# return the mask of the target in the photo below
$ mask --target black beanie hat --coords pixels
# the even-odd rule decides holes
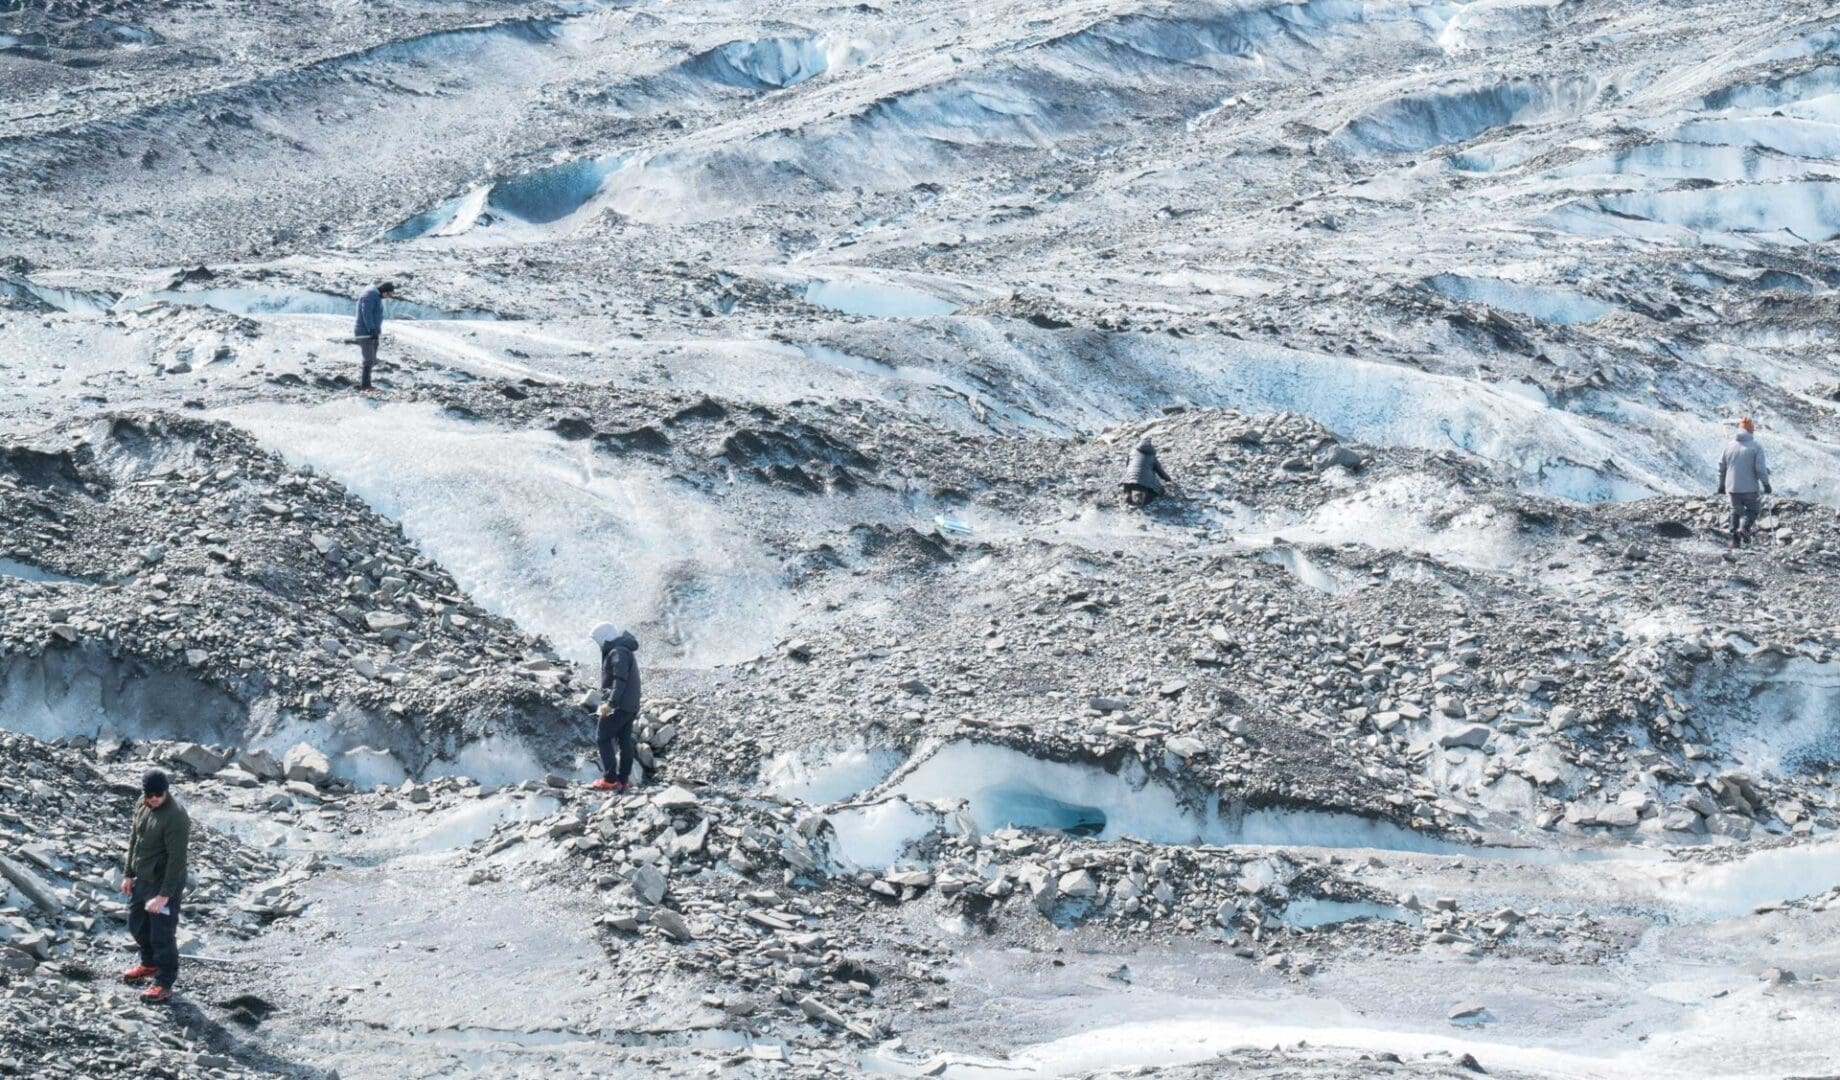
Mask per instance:
[[[143,796],[163,796],[167,794],[169,789],[169,781],[166,773],[159,769],[150,769],[143,775],[142,786]]]

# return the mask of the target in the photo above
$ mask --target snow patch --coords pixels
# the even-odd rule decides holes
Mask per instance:
[[[1699,724],[1729,757],[1762,774],[1788,776],[1817,772],[1840,766],[1840,662],[1819,663],[1803,657],[1783,658],[1775,655],[1738,662],[1731,670],[1707,676],[1691,694]]]
[[[1616,306],[1595,299],[1573,290],[1550,286],[1520,284],[1500,279],[1468,277],[1454,274],[1441,274],[1428,279],[1427,284],[1439,293],[1456,300],[1475,302],[1525,315],[1543,321],[1566,325],[1589,322],[1617,310]]]
[[[1620,218],[1633,218],[1677,227],[1709,239],[1745,237],[1765,242],[1792,246],[1825,242],[1840,237],[1840,181],[1799,180],[1784,182],[1607,195],[1597,199],[1596,205],[1603,211]]]
[[[832,279],[811,281],[804,289],[804,299],[809,303],[847,314],[871,317],[920,318],[953,314],[959,310],[960,305],[918,289],[894,284],[856,280]]]
[[[529,747],[519,740],[503,736],[488,736],[469,742],[449,755],[431,761],[422,771],[422,777],[450,776],[469,778],[487,789],[517,785],[548,771]]]
[[[1015,48],[1013,61],[983,66],[959,77],[889,94],[848,115],[778,130],[724,147],[704,145],[655,153],[608,180],[603,204],[638,222],[676,224],[714,220],[772,202],[852,191],[896,191],[939,180],[943,171],[961,163],[976,169],[998,151],[1042,153],[1099,130],[1135,123],[1144,113],[1131,99],[1169,87],[1186,94],[1207,94],[1203,82],[1223,87],[1229,77],[1262,74],[1294,57],[1315,61],[1328,37],[1345,26],[1422,42],[1427,28],[1406,5],[1375,5],[1356,0],[1309,0],[1303,3],[1238,5],[1200,17],[1173,18],[1135,13],[1106,18],[1082,29]]]
[[[306,289],[225,287],[196,290],[164,290],[125,298],[116,305],[117,310],[130,310],[161,302],[178,305],[207,307],[245,316],[284,315],[331,315],[355,317],[356,299]],[[492,320],[498,317],[490,312],[471,310],[449,311],[409,301],[386,299],[384,305],[386,319],[421,320]]]
[[[1758,148],[1799,160],[1780,161],[1780,175],[1795,175],[1795,170],[1832,172],[1832,159],[1840,156],[1840,127],[1830,119],[1773,115],[1702,119],[1684,124],[1674,132],[1674,138],[1682,142],[1733,148]],[[1745,179],[1761,179],[1766,177],[1750,176]]]
[[[1762,111],[1803,108],[1830,109],[1840,106],[1831,96],[1840,92],[1840,66],[1822,65],[1797,73],[1758,81],[1735,84],[1708,93],[1701,99],[1700,108],[1708,112],[1733,111]]]
[[[923,366],[881,362],[822,345],[802,345],[801,354],[815,364],[854,375],[852,392],[865,396],[870,394],[901,403],[904,407],[931,406],[947,423],[961,424],[967,412],[979,431],[989,430],[997,419],[1015,429],[1043,433],[1062,433],[1067,429],[1026,411],[991,399],[991,389],[956,374]],[[932,391],[922,399],[915,390]]]
[[[1459,4],[1439,33],[1438,44],[1448,53],[1463,53],[1502,46],[1547,31],[1557,21],[1560,10],[1569,6],[1569,0],[1472,0]]]
[[[1759,63],[1767,63],[1840,53],[1840,28],[1828,27],[1802,35],[1769,50],[1757,58]]]
[[[40,304],[65,313],[88,316],[96,316],[108,313],[118,300],[115,294],[98,290],[77,290],[45,285],[19,278],[0,277],[0,297],[8,297],[30,304]]]
[[[781,36],[730,42],[701,54],[687,64],[690,70],[723,84],[753,91],[781,90],[795,86],[835,70],[859,64],[869,57],[869,49],[860,43],[830,40],[820,36]]]
[[[1496,128],[1548,123],[1580,116],[1594,103],[1604,85],[1594,78],[1509,78],[1488,85],[1415,94],[1402,97],[1347,122],[1333,140],[1339,147],[1356,154],[1390,155],[1412,153],[1465,142]]]
[[[886,792],[909,802],[963,803],[980,834],[1004,828],[1055,829],[1111,840],[1129,837],[1158,843],[1372,848],[1430,853],[1473,852],[1479,850],[1427,837],[1392,823],[1349,814],[1295,809],[1248,809],[1234,804],[1223,808],[1217,794],[1203,790],[1185,794],[1150,776],[1135,759],[1128,759],[1114,772],[1096,765],[1041,760],[1009,747],[961,741],[944,745],[896,777]]]
[[[560,811],[560,802],[553,795],[506,791],[423,812],[410,809],[390,822],[388,828],[368,830],[353,840],[338,844],[339,853],[362,863],[386,862],[406,857],[432,857],[454,852],[484,840],[503,824],[538,822]],[[326,850],[333,846],[327,832],[279,823],[272,815],[253,813],[209,801],[193,803],[192,813],[211,826],[263,847],[281,847],[288,851]]]
[[[1689,920],[1711,922],[1750,915],[1760,906],[1803,899],[1829,892],[1840,879],[1840,844],[1829,841],[1772,848],[1728,862],[1662,871],[1659,885],[1679,912]]]
[[[0,661],[0,728],[51,742],[58,739],[115,737],[139,740],[170,739],[222,744],[239,743],[248,717],[245,708],[229,695],[187,674],[118,660],[95,648],[50,649],[36,656],[17,654]]]
[[[144,28],[104,18],[91,18],[85,25],[88,30],[104,35],[112,44],[129,47],[138,47],[156,43],[159,39],[153,32]]]
[[[1390,922],[1413,926],[1420,925],[1421,920],[1416,913],[1393,905],[1385,905],[1369,901],[1342,901],[1308,897],[1289,900],[1279,915],[1287,925],[1304,929],[1332,926],[1358,920],[1368,920]]]
[[[289,458],[332,476],[403,530],[483,605],[550,639],[567,656],[586,663],[597,659],[585,629],[604,619],[638,628],[642,661],[705,665],[749,659],[770,645],[797,607],[771,554],[716,502],[639,459],[598,456],[589,442],[568,442],[548,432],[506,430],[449,418],[431,403],[372,405],[348,400],[310,408],[273,404],[239,406],[222,414]]]
[[[1292,546],[1275,544],[1260,555],[1260,561],[1281,566],[1289,572],[1294,578],[1307,587],[1326,594],[1335,594],[1343,591],[1350,586],[1342,577],[1311,560],[1306,553]]]
[[[1091,1075],[1142,1066],[1168,1067],[1209,1061],[1236,1049],[1302,1045],[1388,1052],[1417,1059],[1431,1053],[1456,1057],[1467,1053],[1496,1067],[1527,1070],[1541,1076],[1638,1078],[1656,1075],[1650,1067],[1565,1051],[1376,1026],[1364,1015],[1332,1000],[1287,996],[1279,1000],[1225,999],[1163,1007],[1159,1016],[1141,1016],[1122,1023],[1099,1023],[1073,1035],[1018,1049],[1000,1061],[954,1061],[940,1075],[953,1080]],[[1142,1011],[1122,1004],[1111,1013]]]
[[[1121,339],[1115,347],[1124,353],[1161,352],[1170,362],[1193,365],[1195,385],[1190,398],[1251,413],[1288,411],[1304,414],[1345,437],[1370,444],[1461,451],[1511,466],[1523,473],[1525,487],[1578,501],[1606,501],[1638,498],[1686,485],[1687,476],[1668,451],[1620,426],[1612,436],[1598,419],[1582,417],[1529,399],[1522,391],[1467,378],[1426,373],[1401,366],[1260,345],[1221,343],[1201,354],[1142,338]]]
[[[862,869],[881,869],[896,865],[903,860],[912,844],[928,834],[940,824],[937,814],[915,808],[905,798],[895,797],[864,806],[841,809],[826,815],[835,834],[831,852],[847,865]]]
[[[784,798],[796,799],[814,805],[825,805],[845,799],[882,782],[904,758],[899,752],[889,748],[846,742],[839,745],[778,753],[762,765],[759,782],[766,791]]]
[[[1168,843],[1225,842],[1216,799],[1202,800],[1203,805],[1185,805],[1173,788],[1151,779],[1134,760],[1114,773],[1094,765],[1079,765],[1036,759],[1012,748],[958,741],[943,746],[897,780],[889,791],[912,801],[966,801],[974,824],[982,834],[1002,828],[1065,828],[1076,825],[1097,825],[1091,834],[1103,839],[1130,837]]]
[[[1750,148],[1670,140],[1619,150],[1614,153],[1590,158],[1555,171],[1552,176],[1568,179],[1598,178],[1603,182],[1591,185],[1627,188],[1626,177],[1646,181],[1702,180],[1720,183],[1774,181],[1803,177],[1820,167]]]
[[[31,564],[8,558],[0,557],[0,576],[33,582],[59,584],[93,584],[84,579],[66,575]]]
[[[504,226],[553,226],[565,229],[576,215],[591,213],[590,207],[605,188],[608,178],[633,163],[631,154],[613,154],[567,161],[527,173],[504,178],[457,195],[387,231],[384,238],[394,241],[459,235],[477,227]]]
[[[1314,55],[1326,46],[1331,35],[1347,27],[1411,18],[1397,7],[1354,0],[1305,0],[1285,3],[1237,3],[1202,17],[1172,18],[1150,13],[1133,13],[1111,18],[1053,42],[1044,52],[1046,63],[1086,71],[1101,70],[1117,83],[1131,84],[1149,79],[1194,81],[1198,73],[1216,72],[1225,75],[1251,75],[1284,62],[1289,54]],[[1369,33],[1381,33],[1377,25],[1368,27]]]
[[[398,785],[408,778],[408,771],[396,756],[387,751],[366,746],[358,746],[338,754],[330,759],[333,776],[348,780],[358,790],[367,790],[382,786]]]
[[[488,837],[501,825],[514,822],[533,823],[555,814],[560,808],[559,800],[549,795],[530,796],[517,792],[496,794],[467,803],[455,808],[434,813],[421,820],[401,823],[386,836],[375,841],[372,850],[397,855],[436,855],[468,847]]]
[[[1453,485],[1422,475],[1399,475],[1322,504],[1300,520],[1265,523],[1244,531],[1238,539],[1249,544],[1297,542],[1326,545],[1355,544],[1427,554],[1454,565],[1496,571],[1510,570],[1525,563],[1527,545],[1516,516],[1477,502]],[[1273,557],[1281,561],[1287,558],[1281,551]]]

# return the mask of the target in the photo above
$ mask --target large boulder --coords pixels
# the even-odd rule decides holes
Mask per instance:
[[[0,855],[0,878],[9,883],[31,902],[48,914],[54,916],[61,914],[65,903],[55,890],[26,866]]]
[[[411,619],[399,613],[384,611],[374,611],[364,614],[364,622],[371,631],[379,633],[397,633],[408,629],[414,624]]]
[[[282,761],[271,752],[263,749],[245,749],[236,755],[234,764],[249,774],[265,780],[280,780],[286,777],[286,769]]]
[[[1469,724],[1458,728],[1443,735],[1440,740],[1442,746],[1448,748],[1482,748],[1493,733],[1490,728],[1479,724]]]
[[[284,753],[283,762],[286,779],[311,784],[317,787],[329,781],[331,777],[331,766],[326,756],[314,747],[303,742],[296,745]]]
[[[223,768],[226,763],[225,756],[207,747],[194,743],[180,743],[170,756],[170,760],[184,767],[195,776],[211,776]]]

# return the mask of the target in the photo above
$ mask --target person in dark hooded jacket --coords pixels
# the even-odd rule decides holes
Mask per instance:
[[[1151,440],[1146,436],[1134,450],[1123,480],[1128,502],[1133,506],[1146,506],[1165,493],[1165,483],[1171,479],[1158,460],[1157,452]]]
[[[609,623],[601,623],[590,632],[600,650],[601,662],[601,684],[597,744],[603,775],[592,785],[595,789],[622,792],[628,789],[637,748],[635,725],[640,706],[640,676],[635,654],[639,644],[631,631],[620,631]]]

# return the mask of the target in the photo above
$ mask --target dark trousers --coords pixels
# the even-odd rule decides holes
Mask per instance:
[[[628,782],[636,756],[637,745],[635,729],[636,713],[624,710],[616,710],[598,720],[598,749],[604,777],[611,781]]]
[[[1754,529],[1759,514],[1761,503],[1761,495],[1757,492],[1740,493],[1732,492],[1729,497],[1731,502],[1730,527],[1734,535],[1740,532],[1749,533]]]
[[[365,388],[370,388],[372,384],[371,379],[372,371],[377,359],[380,335],[357,338],[361,353],[362,361],[360,387]]]
[[[129,908],[129,928],[139,948],[141,964],[158,968],[156,984],[169,990],[178,976],[179,958],[176,937],[182,895],[171,895],[163,911],[156,915],[145,910],[145,903],[159,894],[157,885],[136,881],[131,893]]]

